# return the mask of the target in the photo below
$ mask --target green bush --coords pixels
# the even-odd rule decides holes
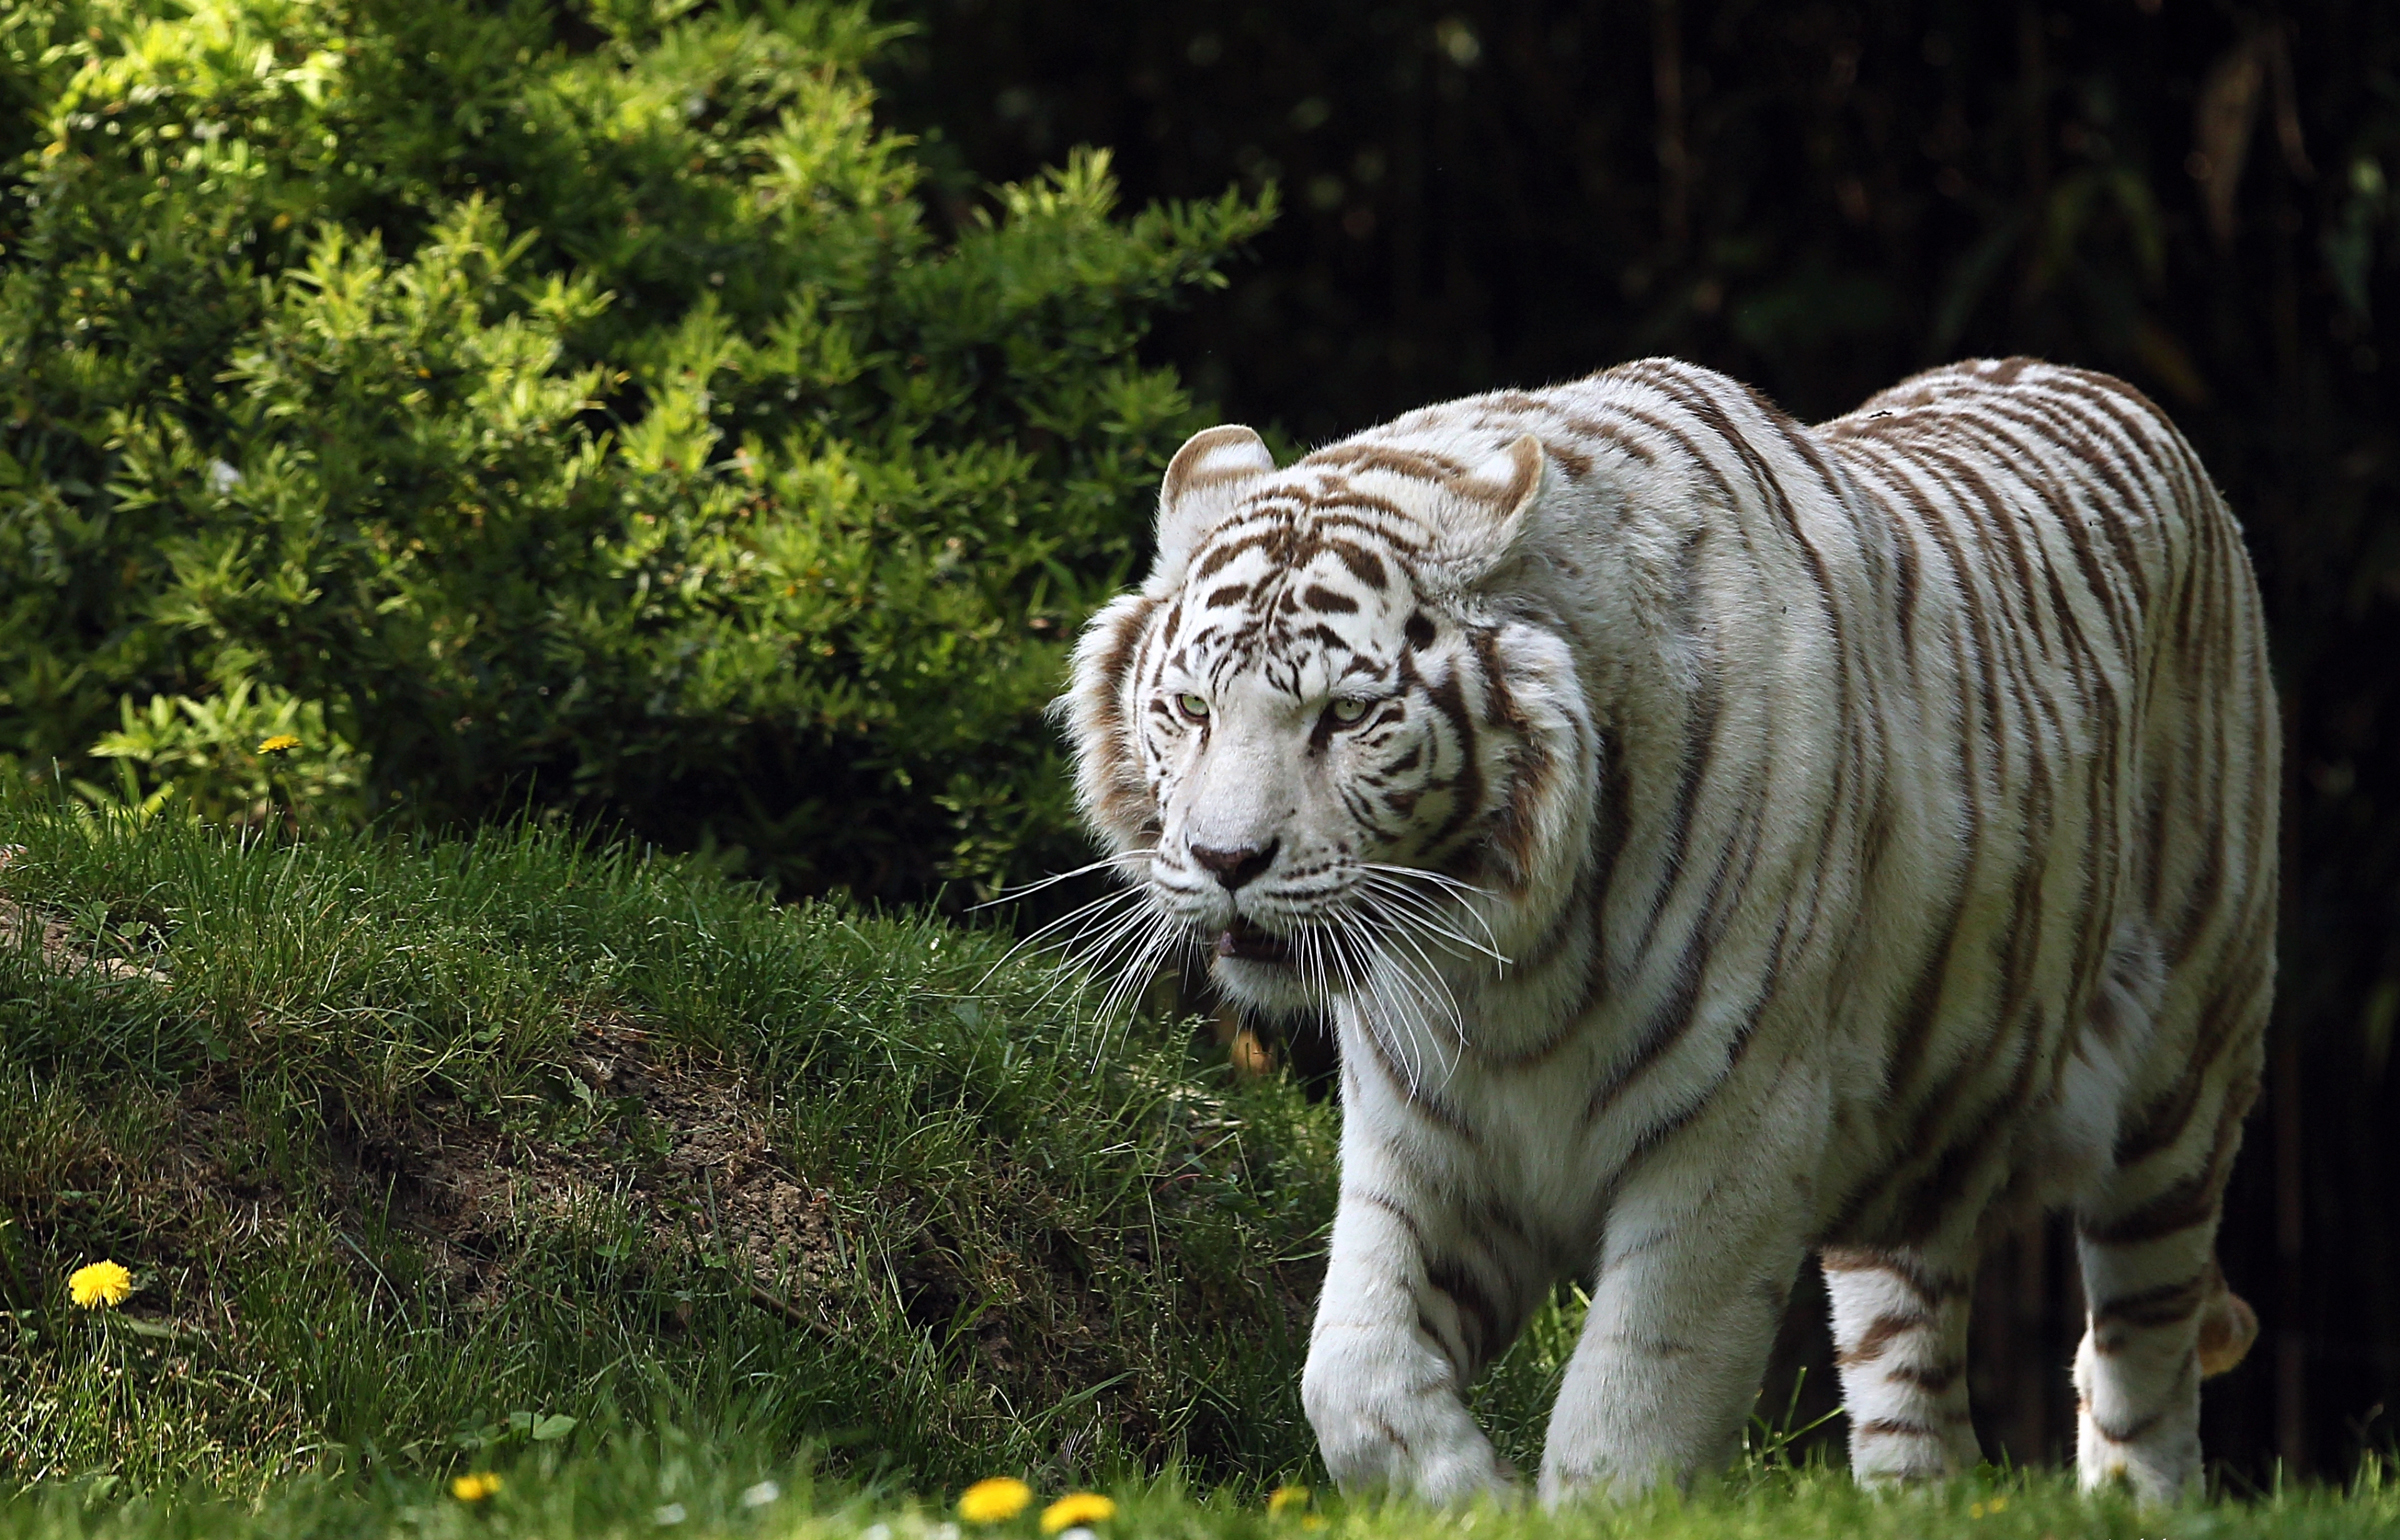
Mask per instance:
[[[876,129],[860,68],[888,39],[859,5],[625,0],[483,6],[452,0],[29,0],[0,23],[0,753],[19,774],[229,818],[470,820],[530,803],[727,859],[792,889],[907,894],[1060,859],[1065,785],[1037,708],[1058,685],[1065,637],[1140,556],[1149,487],[1180,437],[1205,420],[1169,373],[1134,356],[1149,319],[1216,269],[1272,212],[1237,197],[1116,217],[1105,155],[1084,152],[1034,183],[997,189],[989,215],[946,248],[921,227],[909,141]],[[270,764],[256,743],[283,733],[303,740]]]

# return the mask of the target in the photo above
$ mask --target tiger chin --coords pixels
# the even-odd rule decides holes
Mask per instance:
[[[1464,1394],[1561,1278],[1580,1279],[1592,1304],[1552,1413],[1538,1482],[1544,1501],[1687,1479],[1735,1448],[1792,1285],[1811,1255],[1825,1275],[1855,1474],[1870,1483],[1944,1476],[1979,1461],[1967,1400],[1967,1303],[1980,1251],[2047,1210],[2072,1214],[2089,1320],[2075,1364],[2080,1479],[2172,1501],[2199,1481],[2199,1379],[2237,1363],[2257,1328],[2213,1257],[2221,1197],[2257,1083],[2274,971],[2278,731],[2257,593],[2236,523],[2182,436],[2129,385],[2019,358],[1933,370],[1811,428],[1724,376],[1665,359],[1422,409],[1281,466],[1247,428],[1202,431],[1173,458],[1160,489],[1154,569],[1083,631],[1064,699],[1082,809],[1128,883],[1125,957],[1198,950],[1226,994],[1263,1011],[1328,1010],[1341,1042],[1341,1196],[1301,1390],[1327,1465],[1342,1485],[1462,1502],[1511,1485]]]

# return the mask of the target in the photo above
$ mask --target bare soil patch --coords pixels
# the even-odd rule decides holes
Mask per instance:
[[[472,1306],[505,1286],[510,1240],[529,1224],[591,1225],[621,1212],[660,1253],[687,1247],[729,1266],[773,1301],[832,1283],[839,1257],[832,1193],[798,1173],[774,1145],[767,1103],[734,1065],[661,1041],[635,1024],[605,1018],[580,1026],[559,1070],[569,1108],[567,1137],[539,1137],[474,1118],[453,1102],[417,1108],[408,1118],[377,1120],[333,1131],[336,1170],[353,1203],[385,1202],[390,1222],[421,1243],[454,1297]]]

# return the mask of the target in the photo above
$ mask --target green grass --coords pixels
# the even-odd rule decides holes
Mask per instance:
[[[774,1447],[817,1447],[844,1473],[950,1483],[997,1464],[1069,1475],[1182,1462],[1213,1475],[1298,1469],[1309,1453],[1292,1382],[1328,1194],[1331,1125],[1279,1085],[1232,1088],[1165,1025],[1111,1036],[1042,968],[1000,963],[1003,941],[922,917],[875,918],[830,905],[779,907],[703,873],[523,827],[452,845],[359,838],[239,846],[186,823],[91,820],[23,802],[5,809],[0,894],[26,916],[0,963],[0,1304],[0,1479],[57,1481],[102,1471],[145,1489],[195,1482],[242,1494],[299,1471],[441,1471],[508,1433],[511,1413],[599,1428],[734,1426]],[[62,1285],[71,1268],[106,1255],[135,1269],[141,1291],[115,1319],[69,1308]]]
[[[1095,1023],[1089,997],[988,935],[920,916],[774,904],[695,868],[524,826],[454,842],[358,837],[240,844],[184,821],[103,818],[20,797],[1,805],[0,1056],[0,1537],[665,1532],[935,1535],[962,1485],[995,1471],[1119,1494],[1117,1533],[1313,1534],[1259,1506],[1278,1481],[1322,1483],[1295,1389],[1331,1197],[1333,1117],[1278,1082],[1235,1083],[1182,1022]],[[1493,1510],[1475,1522],[1507,1534],[2284,1535],[2400,1530],[2400,1504],[2373,1462],[2355,1492],[2313,1488],[2161,1516],[2075,1497],[2060,1477],[1993,1475],[1949,1489],[1872,1499],[1762,1430],[1746,1463],[1692,1494],[1558,1518]],[[1572,1297],[1551,1306],[1478,1390],[1478,1411],[1522,1468],[1538,1463],[1539,1427],[1580,1311]],[[1323,1534],[1451,1532],[1451,1519],[1319,1502]],[[119,1311],[74,1309],[65,1279],[102,1256],[132,1267],[139,1289]],[[496,1468],[504,1491],[478,1507],[446,1495],[451,1476]]]
[[[1052,1485],[1016,1521],[981,1529],[955,1522],[955,1489],[917,1493],[832,1479],[807,1464],[756,1459],[751,1446],[668,1433],[619,1437],[589,1454],[560,1456],[536,1452],[498,1462],[504,1485],[488,1502],[462,1503],[432,1479],[391,1474],[365,1483],[293,1480],[255,1504],[210,1497],[123,1497],[89,1486],[55,1485],[0,1504],[0,1540],[199,1540],[216,1535],[324,1539],[405,1534],[436,1540],[543,1540],[615,1535],[773,1540],[815,1535],[851,1540],[958,1540],[960,1530],[998,1540],[1032,1540],[1041,1504],[1062,1494]],[[1221,1537],[1227,1540],[1407,1540],[1477,1531],[1480,1537],[1620,1537],[1625,1540],[1918,1540],[1942,1535],[1988,1540],[2236,1540],[2400,1534],[2400,1488],[2376,1462],[2345,1492],[2310,1486],[2246,1501],[2162,1510],[2138,1506],[2121,1493],[2085,1499],[2063,1476],[1994,1473],[1936,1488],[1873,1495],[1824,1467],[1797,1469],[1752,1461],[1688,1494],[1667,1492],[1617,1506],[1598,1500],[1550,1514],[1526,1507],[1443,1514],[1403,1505],[1348,1504],[1326,1492],[1274,1516],[1257,1493],[1228,1488],[1199,1491],[1170,1478],[1107,1484],[1119,1507],[1103,1535]]]

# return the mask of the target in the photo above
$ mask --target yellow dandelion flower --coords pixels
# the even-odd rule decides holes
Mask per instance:
[[[1274,1490],[1267,1501],[1267,1510],[1270,1515],[1281,1515],[1295,1508],[1306,1508],[1312,1496],[1308,1487],[1296,1485],[1284,1485]]]
[[[1116,1504],[1109,1497],[1094,1493],[1080,1492],[1067,1495],[1049,1505],[1040,1516],[1039,1524],[1043,1535],[1055,1535],[1070,1527],[1091,1525],[1112,1519],[1116,1511]]]
[[[87,1309],[114,1307],[121,1304],[132,1293],[132,1279],[127,1269],[112,1260],[102,1260],[76,1270],[69,1278],[70,1295],[75,1306]]]
[[[1022,1480],[1012,1477],[993,1477],[974,1483],[961,1495],[958,1508],[960,1516],[972,1524],[996,1524],[1015,1518],[1033,1501],[1033,1489]]]
[[[257,752],[262,755],[275,755],[284,753],[299,747],[302,741],[297,735],[285,733],[268,736],[257,745]]]
[[[493,1497],[502,1487],[502,1478],[496,1473],[487,1471],[472,1473],[455,1478],[451,1484],[452,1495],[462,1502],[478,1503]]]

